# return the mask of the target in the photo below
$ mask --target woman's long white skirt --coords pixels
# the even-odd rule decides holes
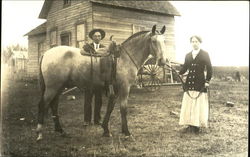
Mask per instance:
[[[195,91],[189,91],[190,97],[187,92],[184,92],[181,109],[179,125],[190,125],[200,127],[207,127],[208,125],[209,108],[208,99],[207,93],[201,93],[199,97],[196,99],[192,99],[191,97],[195,98],[196,97],[199,95],[199,92]]]

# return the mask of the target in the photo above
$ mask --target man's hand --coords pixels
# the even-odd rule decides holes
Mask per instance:
[[[205,88],[209,87],[209,83],[206,82],[205,84]]]
[[[95,52],[95,50],[91,45],[87,43],[87,45],[86,43],[83,47],[84,51],[87,51],[85,52],[91,53]]]

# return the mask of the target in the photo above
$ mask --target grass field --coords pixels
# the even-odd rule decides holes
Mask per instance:
[[[188,133],[186,134],[181,133],[183,126],[178,125],[181,102],[183,92],[180,86],[164,86],[158,91],[152,93],[147,92],[143,89],[132,89],[128,103],[128,126],[134,138],[125,138],[121,133],[120,115],[119,106],[116,106],[111,116],[110,127],[113,137],[108,138],[102,136],[103,131],[101,127],[93,125],[86,127],[83,126],[83,105],[84,99],[83,94],[76,90],[70,94],[74,94],[77,100],[67,100],[65,95],[60,98],[59,111],[63,128],[71,136],[68,138],[64,138],[55,133],[52,118],[48,117],[46,121],[46,125],[44,129],[44,140],[38,143],[36,141],[36,132],[35,134],[37,111],[37,104],[39,97],[39,90],[36,83],[12,82],[5,83],[4,89],[2,92],[2,133],[1,140],[2,144],[1,149],[2,156],[39,157],[70,157],[93,156],[169,156],[177,157],[182,156],[226,156],[230,157],[239,156],[247,156],[248,146],[248,82],[232,82],[212,81],[210,87],[210,127],[204,130],[198,135]],[[103,116],[106,108],[107,98],[103,96],[104,103],[102,111]],[[235,107],[227,107],[224,103],[230,101],[235,103]]]

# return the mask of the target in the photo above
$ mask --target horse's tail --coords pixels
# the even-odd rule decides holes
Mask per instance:
[[[38,79],[41,91],[41,95],[40,100],[38,104],[38,125],[40,125],[44,123],[44,101],[45,85],[44,78],[43,78],[41,66],[42,63],[43,55],[40,57],[39,64],[39,74]],[[41,129],[39,126],[37,129],[38,134],[40,131],[41,133]]]
[[[43,78],[41,66],[43,58],[43,55],[42,55],[39,61],[39,77],[38,75],[39,78],[38,79],[41,91],[42,91],[42,97],[43,97],[45,90],[45,85],[44,78]]]

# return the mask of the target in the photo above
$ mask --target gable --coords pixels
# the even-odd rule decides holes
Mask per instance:
[[[30,36],[39,34],[46,33],[46,24],[47,22],[44,23],[38,26],[29,32],[24,35],[25,36]]]
[[[146,11],[163,14],[167,15],[180,16],[180,14],[177,10],[172,4],[167,1],[129,1],[105,0],[90,0],[91,3],[98,4],[107,5],[117,7],[121,7],[129,9],[134,9],[139,10]],[[41,11],[39,15],[39,18],[46,19],[49,11],[52,5],[52,2],[55,0],[45,0]]]

